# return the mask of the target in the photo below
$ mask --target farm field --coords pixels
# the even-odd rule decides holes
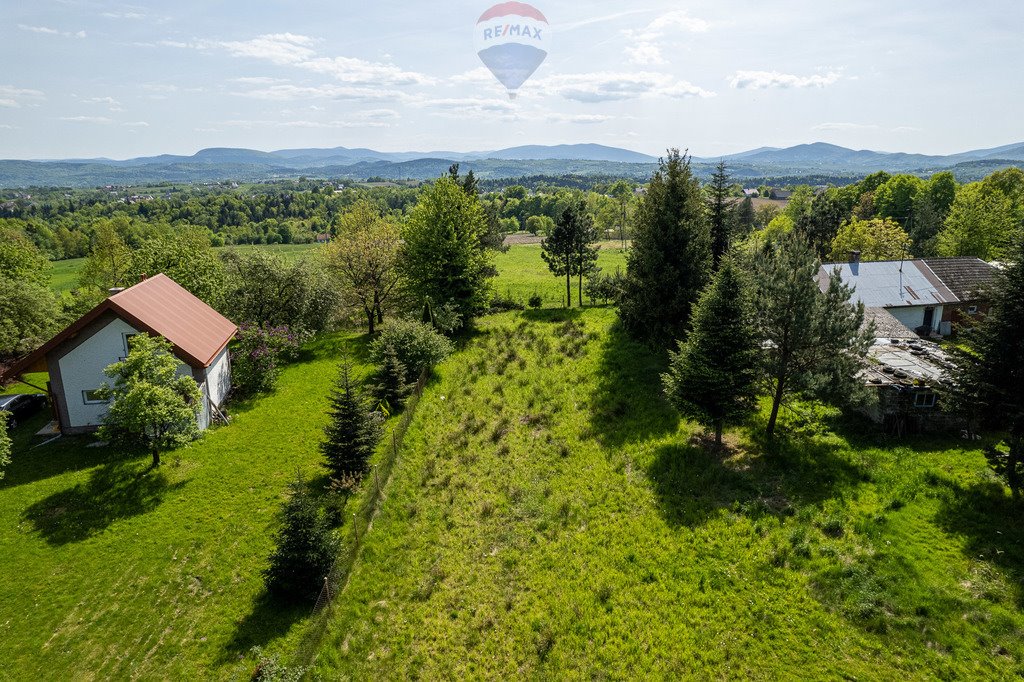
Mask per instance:
[[[13,460],[0,484],[0,571],[5,577],[0,586],[0,652],[4,679],[169,679],[248,678],[254,663],[246,656],[254,644],[286,649],[310,608],[275,608],[262,599],[262,575],[272,544],[271,536],[287,486],[301,469],[309,477],[323,477],[317,449],[328,395],[342,351],[363,358],[363,337],[341,333],[313,344],[303,361],[284,370],[276,392],[252,402],[231,405],[232,424],[212,430],[193,445],[166,454],[159,472],[148,471],[149,456],[128,460],[109,448],[90,448],[91,437],[65,438],[43,445],[31,435],[49,419],[45,414],[15,429]]]
[[[499,273],[493,284],[493,288],[499,296],[525,304],[534,293],[540,295],[545,307],[559,307],[563,305],[565,297],[565,278],[554,277],[541,257],[541,248],[539,244],[511,246],[506,252],[495,254],[495,265]],[[598,266],[606,273],[611,274],[620,268],[624,273],[626,266],[626,253],[617,240],[600,243]],[[578,281],[573,277],[573,290],[574,306],[576,301]]]
[[[79,272],[86,262],[85,258],[59,260],[51,263],[51,287],[59,293],[71,291],[78,285]],[[302,256],[313,251],[319,245],[313,244],[287,244],[285,245],[237,245],[226,247],[218,247],[222,249],[232,249],[242,252],[262,250],[278,254],[289,260],[296,260]]]
[[[547,311],[506,314],[485,319],[466,349],[443,365],[416,412],[401,461],[346,591],[341,596],[315,670],[326,679],[602,678],[1005,679],[1024,674],[1020,574],[1023,532],[978,449],[962,450],[957,440],[885,440],[861,423],[823,416],[819,426],[787,422],[788,436],[775,454],[764,454],[754,430],[731,430],[726,453],[708,452],[698,430],[679,420],[658,394],[661,360],[617,332],[610,309],[575,313]]]

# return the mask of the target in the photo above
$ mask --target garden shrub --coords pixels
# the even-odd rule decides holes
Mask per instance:
[[[378,337],[370,345],[370,357],[375,364],[383,365],[392,353],[405,367],[410,376],[418,376],[446,358],[454,352],[454,346],[451,341],[428,325],[421,322],[396,320],[384,324]],[[436,308],[435,316],[439,315]]]
[[[283,523],[276,536],[275,549],[270,558],[270,564],[264,573],[265,585],[270,595],[284,600],[300,602],[313,602],[319,595],[325,578],[329,573],[338,550],[338,540],[328,525],[325,515],[308,491],[304,480],[298,478],[291,485],[291,495],[285,505]]]
[[[240,395],[247,396],[274,390],[282,365],[296,359],[301,345],[301,338],[286,326],[272,327],[244,325],[240,328],[232,353],[232,380],[234,388]]]

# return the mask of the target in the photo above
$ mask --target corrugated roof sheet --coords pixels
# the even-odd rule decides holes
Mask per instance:
[[[207,367],[213,362],[237,331],[237,326],[164,274],[159,274],[112,296],[108,300],[112,308],[140,322],[154,332],[164,337],[195,364]]]
[[[875,338],[919,340],[919,336],[908,328],[884,308],[866,307],[864,324],[868,325],[872,321],[875,325]]]
[[[823,264],[819,273],[819,285],[823,291],[827,289],[829,279],[837,268],[843,281],[855,287],[853,299],[863,302],[866,307],[879,307],[883,308],[921,306],[960,302],[958,298],[949,290],[921,259],[900,261],[849,262]]]

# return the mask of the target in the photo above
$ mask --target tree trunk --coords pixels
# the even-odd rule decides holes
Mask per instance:
[[[566,306],[570,309],[572,304],[571,287],[571,272],[567,267],[566,282],[567,293],[566,302]]]
[[[583,307],[582,284],[583,275],[581,271],[578,280],[578,291],[579,307],[581,308]]]
[[[160,466],[161,462],[160,458],[160,454],[158,449],[152,449],[152,468],[156,468]]]
[[[378,292],[374,292],[374,309],[376,316],[377,322],[382,324],[384,321],[380,300]]]
[[[781,403],[784,393],[784,380],[778,379],[777,388],[773,397],[773,402],[771,414],[766,430],[766,434],[769,440],[774,439],[774,432]]]
[[[722,445],[723,429],[723,418],[714,420],[715,434],[716,444],[720,449]]]
[[[368,333],[372,336],[375,332],[375,323],[376,319],[373,308],[364,306],[364,310],[367,317],[368,327]]]
[[[1010,446],[1007,464],[1007,480],[1014,499],[1019,501],[1021,496],[1021,482],[1018,470],[1018,466],[1022,459],[1022,454],[1021,450],[1024,449],[1024,438],[1020,437],[1011,437],[1010,442]]]

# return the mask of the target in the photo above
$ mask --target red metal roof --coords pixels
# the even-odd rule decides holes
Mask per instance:
[[[27,371],[63,342],[73,337],[104,313],[109,311],[117,315],[139,330],[163,337],[170,341],[177,356],[191,366],[208,368],[237,332],[238,327],[164,274],[158,274],[106,299],[34,352],[20,359],[0,375],[0,384],[10,381]]]
[[[127,319],[139,322],[150,331],[166,338],[189,363],[207,367],[213,362],[237,331],[237,326],[164,274],[159,274],[110,297],[108,301],[112,309],[120,313]]]

